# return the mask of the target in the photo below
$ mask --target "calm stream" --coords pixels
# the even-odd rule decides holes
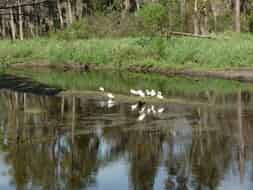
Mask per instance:
[[[252,190],[253,184],[253,86],[249,84],[222,80],[176,78],[168,78],[155,75],[108,73],[75,73],[50,71],[33,74],[15,70],[11,75],[4,73],[0,75],[0,189],[35,190],[39,189],[52,190],[73,189],[102,190],[213,190]],[[69,95],[60,94],[66,90],[91,91],[98,91],[99,86],[104,86],[107,91],[127,97],[130,88],[140,89],[152,88],[163,91],[166,101],[145,102],[147,107],[153,105],[157,108],[164,108],[164,112],[147,115],[142,121],[138,121],[139,114],[137,110],[131,111],[131,105],[135,103],[135,99],[118,101],[110,108],[104,103],[108,98],[101,96]]]

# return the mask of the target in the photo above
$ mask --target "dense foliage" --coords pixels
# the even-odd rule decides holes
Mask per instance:
[[[157,31],[161,31],[167,27],[168,23],[167,11],[165,7],[162,4],[156,3],[152,4],[149,4],[145,6],[140,10],[138,15],[144,28],[148,31],[152,33],[156,33]]]
[[[72,38],[76,36],[78,38],[101,37],[117,37],[134,36],[146,33],[152,33],[163,30],[191,32],[197,34],[204,34],[235,29],[237,31],[251,31],[252,23],[252,13],[253,2],[250,0],[160,0],[41,0],[37,1],[33,0],[2,0],[0,3],[0,35],[4,38],[20,39],[42,35],[65,29],[68,33],[72,32],[75,34],[67,34],[67,38]]]

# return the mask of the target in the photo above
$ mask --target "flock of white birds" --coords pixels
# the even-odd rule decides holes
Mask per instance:
[[[139,101],[135,104],[131,105],[131,110],[134,111],[138,111],[138,113],[139,115],[137,120],[139,121],[143,121],[148,115],[154,115],[163,113],[165,110],[163,107],[159,108],[156,109],[154,105],[146,106],[146,103],[143,101]],[[164,98],[161,91],[155,91],[153,88],[152,90],[146,89],[145,91],[141,90],[137,90],[131,89],[130,92],[131,95],[138,96],[143,98],[147,97],[151,97],[160,99],[164,99]],[[107,93],[106,95],[108,98],[107,103],[106,103],[108,108],[112,108],[115,104],[115,96],[111,93]],[[105,93],[105,89],[103,87],[99,87],[99,91]]]

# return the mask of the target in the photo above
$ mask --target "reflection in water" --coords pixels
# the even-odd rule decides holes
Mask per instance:
[[[232,96],[236,106],[231,106],[231,102],[226,102],[230,97],[220,97],[209,91],[205,94],[209,102],[208,106],[202,105],[165,104],[166,112],[162,113],[161,117],[148,119],[141,122],[137,122],[137,114],[132,112],[129,103],[120,103],[110,109],[106,107],[100,107],[99,100],[82,97],[55,97],[39,96],[5,90],[0,90],[0,124],[1,130],[0,137],[1,143],[0,164],[0,189],[7,189],[93,189],[109,189],[113,190],[123,189],[146,190],[155,189],[159,190],[218,189],[252,189],[252,175],[253,171],[252,164],[253,156],[252,147],[253,143],[251,135],[253,132],[251,126],[253,113],[250,106],[250,94],[240,91]],[[220,106],[209,106],[216,101],[220,102]]]

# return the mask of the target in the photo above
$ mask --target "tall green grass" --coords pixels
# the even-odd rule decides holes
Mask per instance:
[[[253,35],[247,34],[238,35],[231,33],[232,34],[220,35],[215,40],[186,38],[172,38],[168,40],[159,38],[132,38],[110,39],[97,39],[77,40],[67,41],[54,38],[40,38],[31,40],[17,41],[13,42],[9,41],[1,41],[0,46],[0,64],[29,63],[43,60],[53,64],[71,63],[74,64],[97,64],[119,67],[127,67],[134,64],[141,65],[150,65],[155,67],[176,68],[207,69],[212,68],[216,69],[223,68],[232,68],[251,67],[253,63]]]

